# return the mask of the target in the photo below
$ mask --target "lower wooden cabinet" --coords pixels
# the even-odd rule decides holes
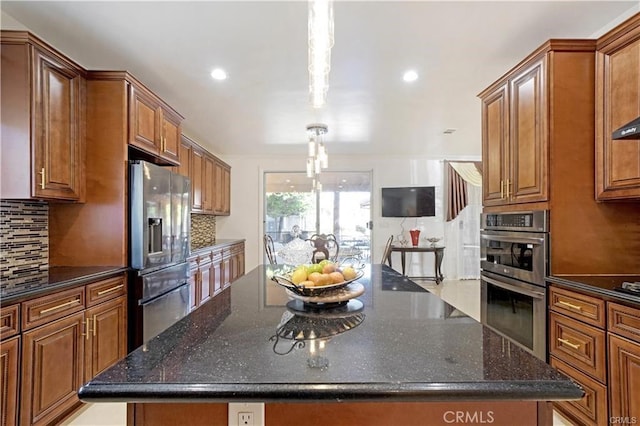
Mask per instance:
[[[127,352],[127,301],[124,295],[117,298],[100,304],[87,310],[85,316],[85,379],[88,380],[123,358]]]
[[[0,426],[12,426],[18,424],[17,419],[17,411],[19,380],[18,374],[19,368],[19,359],[21,336],[16,336],[2,341],[0,345]]]
[[[56,424],[69,415],[81,404],[76,394],[81,385],[125,356],[127,352],[127,315],[126,274],[113,277],[31,299],[8,306],[2,306],[0,314],[7,326],[3,330],[0,358],[0,409],[1,426],[18,424],[23,425],[41,425]]]
[[[244,243],[242,242],[227,246],[219,247],[213,246],[210,251],[203,250],[192,256],[188,259],[190,266],[190,277],[189,279],[191,299],[190,310],[195,309],[231,285],[231,283],[244,274]]]
[[[640,422],[640,307],[601,299],[563,288],[550,286],[549,340],[550,364],[582,386],[586,395],[579,401],[555,402],[554,406],[566,416],[579,425],[633,424]]]
[[[56,418],[78,403],[77,391],[83,383],[84,378],[83,369],[85,329],[84,313],[80,312],[23,333],[22,379],[20,412],[21,424],[26,425],[45,425],[54,422]]]

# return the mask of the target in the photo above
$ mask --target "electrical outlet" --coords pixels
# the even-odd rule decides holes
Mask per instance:
[[[239,412],[238,415],[238,424],[241,426],[254,426],[254,421],[253,412]]]
[[[265,426],[264,403],[228,403],[228,426]]]

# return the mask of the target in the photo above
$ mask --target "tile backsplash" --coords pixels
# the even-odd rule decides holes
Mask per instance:
[[[15,278],[48,269],[49,248],[48,235],[48,203],[38,201],[26,201],[0,200],[0,280],[4,281],[10,278]]]
[[[195,250],[213,245],[215,244],[216,224],[216,216],[203,214],[191,214],[191,250]]]

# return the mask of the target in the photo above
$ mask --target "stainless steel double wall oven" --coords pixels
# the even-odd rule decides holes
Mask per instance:
[[[545,277],[548,273],[549,263],[549,244],[548,211],[536,211],[505,213],[483,213],[481,219],[481,317],[482,323],[504,336],[512,340],[546,362],[546,292]]]

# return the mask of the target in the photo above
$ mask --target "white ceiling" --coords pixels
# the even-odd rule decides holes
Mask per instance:
[[[307,63],[307,5],[306,1],[86,2],[2,1],[3,29],[23,25],[88,69],[128,70],[184,116],[183,131],[218,155],[306,155],[306,124],[323,121],[330,127],[326,139],[329,154],[418,155],[453,158],[480,154],[480,105],[477,94],[549,38],[593,38],[638,10],[638,1],[533,1],[529,2],[335,1],[335,35],[327,107],[315,112],[309,105]],[[217,65],[226,69],[230,77],[224,82],[213,81],[208,74]],[[403,82],[401,76],[408,67],[417,70],[421,78],[411,85]],[[443,135],[445,128],[458,129],[452,135]]]

